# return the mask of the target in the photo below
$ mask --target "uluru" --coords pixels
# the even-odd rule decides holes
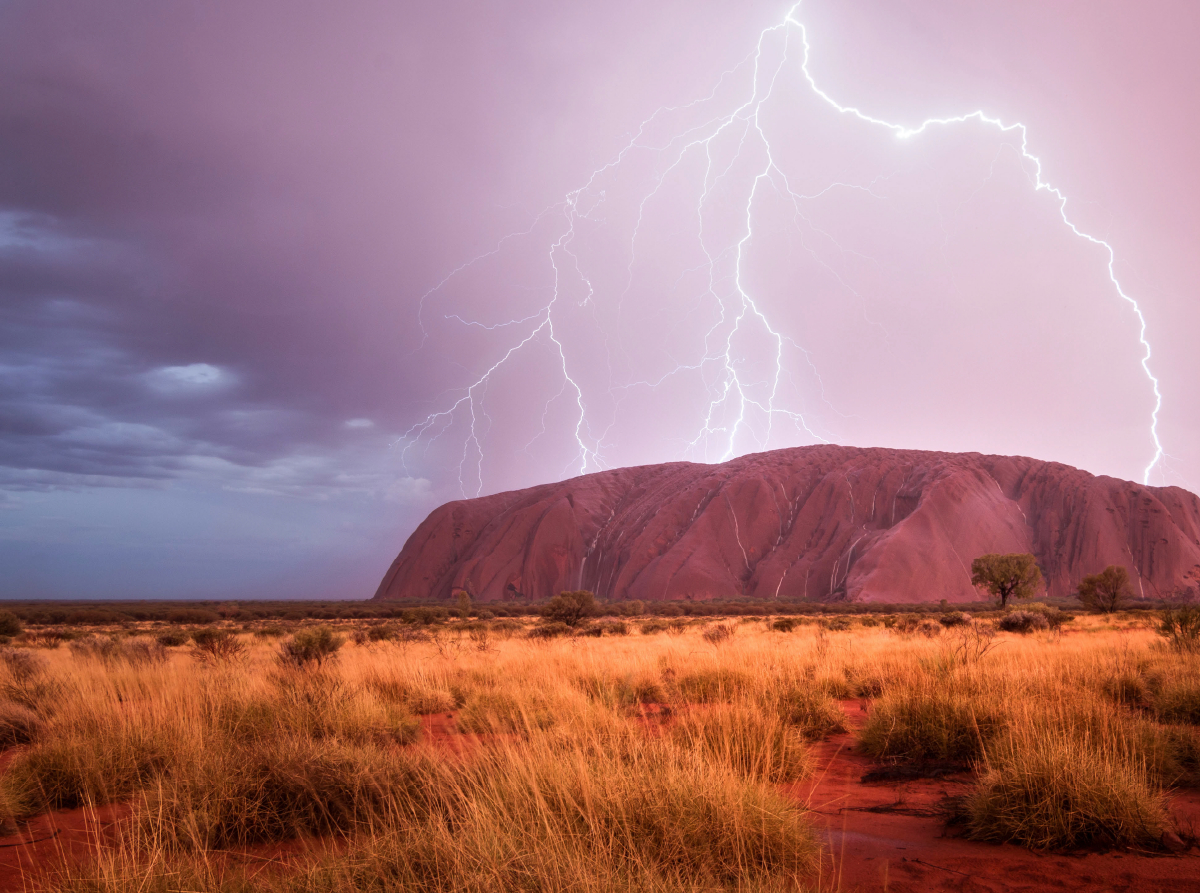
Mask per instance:
[[[1024,457],[817,445],[753,454],[715,465],[680,462],[608,470],[550,484],[448,503],[434,510],[410,537],[379,585],[375,598],[422,601],[449,599],[464,589],[477,602],[544,599],[566,589],[588,589],[608,600],[695,600],[749,598],[758,600],[911,603],[934,601],[967,602],[981,598],[969,580],[972,559],[990,552],[1030,552],[1038,558],[1050,598],[1071,596],[1080,578],[1115,563],[1127,568],[1136,596],[1161,599],[1200,578],[1200,498],[1181,488],[1147,486]]]

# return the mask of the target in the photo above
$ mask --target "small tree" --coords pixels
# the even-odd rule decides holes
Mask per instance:
[[[576,626],[588,617],[594,615],[597,610],[593,593],[586,590],[565,591],[554,597],[541,612],[543,617],[549,621],[564,623],[572,627]]]
[[[1129,576],[1126,568],[1118,565],[1109,565],[1105,570],[1097,574],[1085,576],[1078,585],[1077,594],[1080,601],[1089,610],[1107,614],[1121,609],[1132,596],[1129,586]]]
[[[459,589],[457,596],[457,601],[459,617],[465,621],[469,618],[472,608],[472,602],[471,597],[468,591],[464,589]]]
[[[1005,608],[1009,599],[1023,599],[1032,597],[1041,587],[1042,575],[1034,555],[1026,553],[987,554],[974,559],[971,568],[971,581],[974,586],[984,590],[999,600],[1000,608]]]
[[[0,637],[6,638],[19,635],[23,629],[23,624],[16,614],[6,610],[0,610]]]

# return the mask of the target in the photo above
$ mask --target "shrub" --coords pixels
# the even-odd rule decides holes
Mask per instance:
[[[12,648],[0,648],[0,661],[5,665],[13,679],[19,683],[26,682],[39,676],[45,671],[46,662],[44,658],[37,654],[28,650]]]
[[[789,617],[787,618],[779,618],[773,621],[771,628],[776,631],[786,633],[791,632],[798,626],[798,621],[794,618]]]
[[[1049,622],[1043,614],[1031,611],[1014,611],[1003,616],[998,624],[1000,630],[1025,634],[1040,630],[1045,630],[1049,628]]]
[[[240,657],[245,653],[246,645],[234,634],[225,630],[207,628],[193,631],[191,635],[195,649],[194,656],[201,661],[229,661]]]
[[[298,631],[287,641],[281,644],[279,658],[283,664],[298,667],[309,665],[321,666],[327,661],[334,658],[344,643],[344,638],[335,634],[329,626],[319,626]]]
[[[1010,841],[1039,850],[1090,847],[1158,847],[1169,825],[1163,799],[1150,782],[1145,770],[1133,763],[1118,760],[1069,735],[1040,734],[1037,741],[1010,739],[989,751],[989,767],[963,804],[970,835],[977,839]]]
[[[1186,653],[1194,653],[1200,649],[1200,607],[1188,606],[1182,608],[1164,611],[1160,619],[1158,634],[1167,640],[1172,649]]]
[[[612,621],[604,621],[592,624],[584,627],[579,631],[579,635],[583,636],[596,637],[616,635],[628,635],[629,631],[629,626],[627,622],[619,620]]]
[[[167,613],[166,617],[167,622],[182,625],[201,625],[214,623],[220,620],[220,615],[213,611],[197,608],[176,608]]]
[[[916,632],[928,638],[933,638],[943,634],[944,626],[937,621],[930,619],[924,619],[919,622],[916,627]]]
[[[852,626],[851,620],[845,617],[837,617],[827,621],[822,621],[821,626],[823,629],[840,632],[850,630]]]
[[[169,658],[169,653],[166,647],[156,640],[142,637],[130,638],[122,644],[122,657],[129,663],[135,665],[146,665],[166,662]]]
[[[0,610],[0,637],[13,637],[19,635],[23,630],[23,625],[18,617],[10,611],[4,610]]]
[[[965,612],[948,612],[942,614],[939,618],[939,622],[945,627],[956,627],[971,623],[971,615]]]
[[[542,617],[551,622],[558,622],[573,627],[578,625],[587,618],[597,613],[594,593],[585,590],[565,591],[554,597],[541,611]]]
[[[727,642],[732,639],[736,632],[736,626],[731,623],[719,623],[711,625],[705,629],[702,634],[702,638],[711,645],[719,645]]]
[[[1129,587],[1129,576],[1126,568],[1119,565],[1109,565],[1101,573],[1085,576],[1077,586],[1077,595],[1084,607],[1093,612],[1109,614],[1124,608],[1132,598],[1133,594]]]
[[[570,626],[563,622],[550,622],[536,625],[528,630],[527,635],[528,638],[538,640],[547,640],[571,634],[572,630]]]
[[[171,630],[159,634],[156,638],[157,643],[165,648],[171,648],[183,646],[188,642],[190,637],[182,631]]]

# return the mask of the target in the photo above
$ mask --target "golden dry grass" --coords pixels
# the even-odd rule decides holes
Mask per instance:
[[[971,836],[1045,847],[1155,845],[1170,828],[1164,792],[1200,779],[1195,655],[1164,648],[1151,629],[1127,621],[1080,618],[1064,633],[1000,634],[991,652],[962,647],[968,628],[933,637],[856,624],[842,633],[804,624],[784,633],[762,619],[739,624],[736,636],[710,644],[699,624],[647,634],[529,639],[507,627],[494,635],[443,628],[428,641],[369,641],[364,635],[321,667],[281,665],[278,641],[245,635],[246,652],[230,660],[195,660],[184,647],[157,654],[146,648],[17,649],[36,656],[0,662],[0,721],[21,747],[0,781],[0,811],[11,819],[55,808],[120,801],[133,803],[134,817],[119,844],[57,882],[62,890],[236,889],[247,881],[220,854],[224,849],[318,836],[322,855],[255,879],[255,890],[617,890],[779,889],[819,885],[819,845],[803,807],[778,788],[812,770],[807,742],[847,727],[838,699],[873,700],[858,746],[881,761],[962,761],[978,767],[979,782],[959,810]],[[452,712],[469,746],[448,749],[422,737],[417,716]],[[665,725],[643,719],[649,708]]]

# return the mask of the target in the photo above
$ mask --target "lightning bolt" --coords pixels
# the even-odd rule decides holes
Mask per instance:
[[[510,242],[533,235],[546,220],[560,220],[544,254],[552,285],[547,303],[514,319],[485,322],[456,313],[442,313],[442,321],[491,332],[514,330],[516,335],[483,372],[440,407],[412,425],[397,441],[403,463],[423,441],[426,450],[462,417],[465,430],[458,468],[458,486],[465,497],[469,480],[478,496],[484,489],[485,443],[491,422],[485,405],[491,378],[516,355],[540,346],[547,350],[564,384],[542,409],[542,428],[534,440],[546,433],[550,404],[567,394],[574,397],[572,435],[577,453],[571,464],[580,474],[607,467],[604,449],[624,399],[637,388],[655,389],[677,375],[698,376],[707,398],[695,436],[680,443],[685,457],[729,459],[751,446],[766,449],[778,423],[786,422],[811,440],[826,441],[802,410],[785,406],[780,393],[788,349],[802,357],[824,400],[824,383],[806,348],[774,326],[747,283],[748,251],[754,240],[755,208],[768,190],[790,203],[796,219],[836,245],[831,236],[814,228],[802,212],[803,204],[836,189],[860,190],[871,196],[874,183],[833,182],[809,196],[797,190],[776,159],[760,116],[782,75],[795,69],[790,50],[797,36],[802,50],[798,71],[811,93],[841,115],[909,141],[933,129],[977,122],[1005,135],[1019,134],[1022,171],[1031,165],[1033,190],[1054,196],[1062,222],[1077,238],[1103,249],[1111,286],[1137,317],[1142,369],[1155,396],[1149,430],[1155,451],[1142,476],[1145,484],[1165,453],[1157,430],[1163,395],[1150,366],[1152,356],[1143,309],[1118,281],[1114,246],[1080,228],[1067,214],[1067,196],[1043,178],[1042,160],[1029,150],[1026,125],[1007,122],[978,110],[955,116],[929,118],[913,126],[890,122],[839,102],[820,87],[809,69],[810,43],[796,3],[779,22],[761,31],[753,51],[733,69],[724,73],[709,94],[683,106],[663,107],[644,120],[616,154],[579,187],[539,214],[527,230],[502,237],[492,249],[459,265],[420,297],[418,318],[425,346],[428,307],[462,273],[500,254]],[[693,299],[693,311],[714,314],[692,358],[675,360],[675,368],[655,378],[615,383],[609,331],[603,331],[609,381],[608,388],[591,396],[611,400],[609,423],[596,433],[589,415],[589,398],[554,322],[570,304],[596,312],[601,293],[580,252],[588,233],[606,225],[606,177],[645,156],[657,159],[649,185],[636,205],[624,282],[614,301],[618,329],[632,282],[648,206],[693,157],[703,158],[703,172],[693,214],[703,264],[680,276],[704,270],[707,286]],[[711,232],[709,209],[722,189],[733,188],[739,161],[748,164],[752,175],[737,202],[740,229],[724,238]],[[751,93],[727,112],[707,113],[729,81],[748,67]],[[753,337],[768,345],[769,372],[755,380],[747,370],[749,351],[737,345]],[[708,117],[657,140],[652,134],[675,113],[703,110]],[[809,247],[808,251],[847,291],[862,297]],[[782,51],[770,57],[770,39],[782,38]],[[572,288],[582,291],[583,298],[571,300]]]

